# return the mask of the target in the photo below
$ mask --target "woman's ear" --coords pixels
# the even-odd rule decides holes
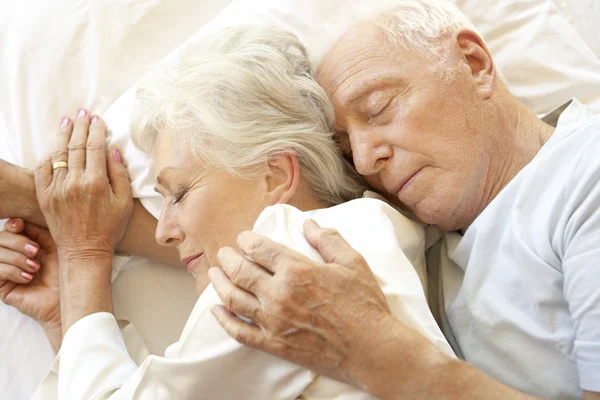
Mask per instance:
[[[267,183],[267,205],[282,204],[287,204],[296,192],[298,188],[300,177],[300,168],[297,156],[292,153],[285,153],[277,156],[268,161],[268,172],[266,177]]]
[[[470,69],[472,78],[476,84],[478,93],[485,99],[488,99],[493,93],[496,76],[496,68],[492,57],[486,45],[479,35],[471,30],[463,29],[456,34],[455,38],[461,57]]]

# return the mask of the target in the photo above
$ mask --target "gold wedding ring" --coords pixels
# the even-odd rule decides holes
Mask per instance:
[[[60,168],[68,168],[68,163],[63,161],[59,162],[56,162],[52,164],[52,169],[53,171]]]

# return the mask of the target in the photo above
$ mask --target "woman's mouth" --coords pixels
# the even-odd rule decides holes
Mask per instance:
[[[204,254],[205,253],[202,253],[187,257],[181,260],[184,265],[186,265],[187,271],[191,273],[195,270],[194,269],[196,263]]]

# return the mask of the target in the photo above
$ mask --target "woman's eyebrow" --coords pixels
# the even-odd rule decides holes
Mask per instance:
[[[164,182],[164,174],[168,172],[177,169],[173,167],[166,167],[162,169],[157,176],[156,180],[158,185],[162,186],[166,186]]]

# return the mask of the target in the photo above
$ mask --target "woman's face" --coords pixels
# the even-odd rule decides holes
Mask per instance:
[[[163,246],[176,246],[182,261],[189,271],[195,275],[197,292],[201,293],[208,283],[207,271],[211,266],[216,265],[216,254],[222,246],[236,246],[237,235],[246,230],[251,230],[256,220],[264,208],[268,205],[266,199],[268,187],[265,180],[249,180],[236,177],[222,169],[206,168],[194,159],[190,152],[172,135],[167,132],[162,132],[158,135],[155,151],[157,178],[156,190],[164,196],[165,202],[156,231],[156,241]]]

